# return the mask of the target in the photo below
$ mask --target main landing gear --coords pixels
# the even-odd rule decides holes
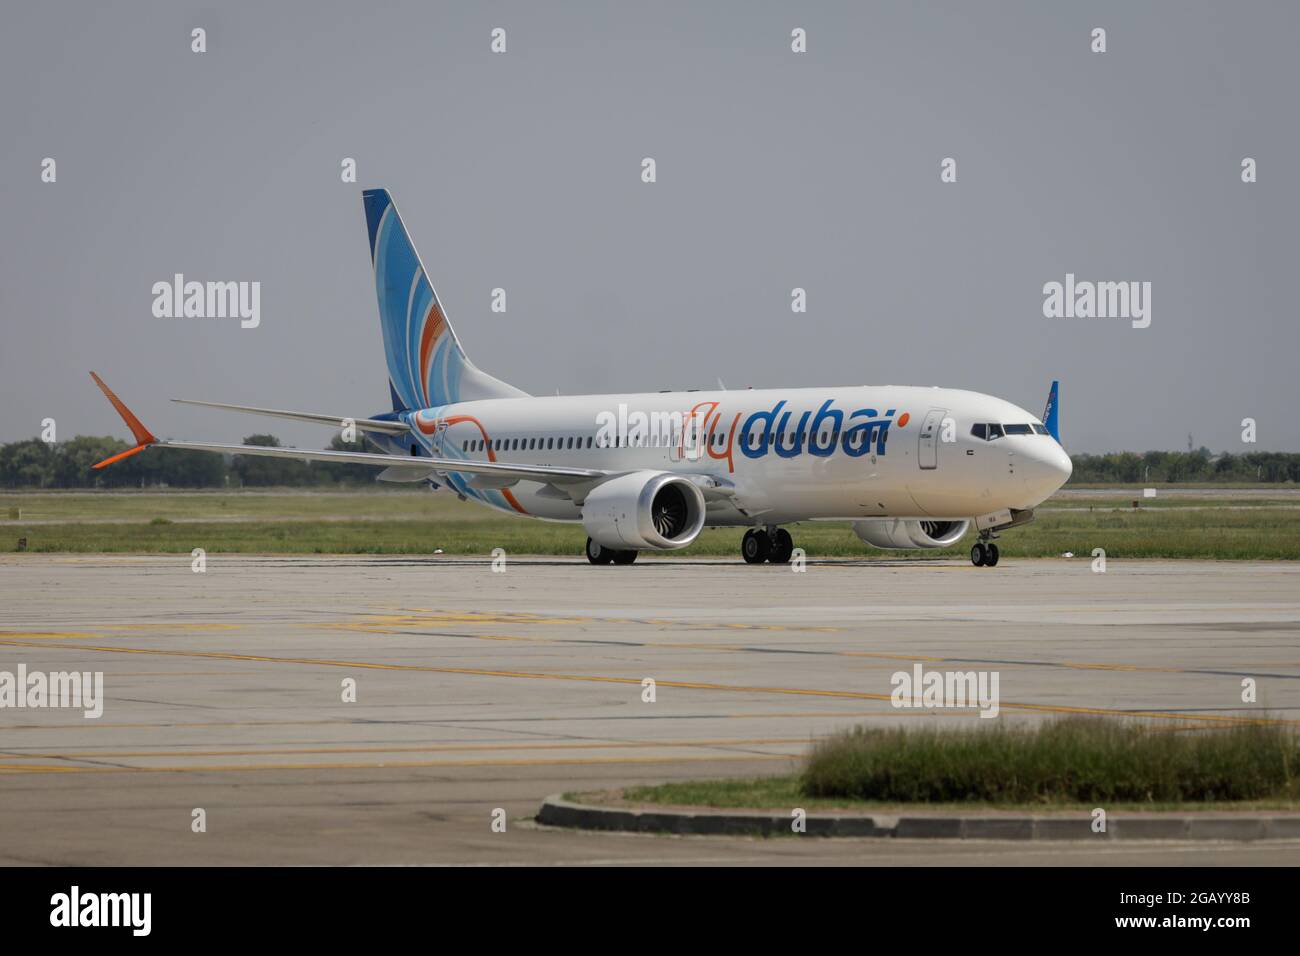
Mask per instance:
[[[589,536],[586,543],[586,556],[590,563],[594,565],[608,564],[623,565],[630,565],[635,561],[638,554],[637,550],[621,550],[607,548],[595,542]]]
[[[981,537],[972,548],[970,554],[972,563],[976,566],[992,567],[997,565],[999,558],[999,550],[996,544],[985,536]]]
[[[782,528],[770,527],[765,529],[751,529],[743,536],[741,548],[742,556],[747,563],[758,564],[765,561],[776,564],[785,564],[790,561],[794,548],[793,540],[789,532]]]

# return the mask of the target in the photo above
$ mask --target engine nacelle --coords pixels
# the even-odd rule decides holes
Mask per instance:
[[[910,519],[888,519],[879,518],[856,521],[852,526],[854,533],[865,542],[881,549],[931,549],[948,547],[957,543],[965,534],[969,526],[969,521],[945,521]]]
[[[702,491],[688,479],[665,472],[639,471],[608,480],[595,487],[586,497],[582,511],[584,528],[593,540],[604,547],[621,550],[672,550],[687,547],[696,539],[704,526],[706,508]]]

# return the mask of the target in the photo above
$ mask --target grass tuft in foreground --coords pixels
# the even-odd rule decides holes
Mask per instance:
[[[1268,724],[1239,724],[1213,729],[1072,717],[1031,726],[1002,724],[964,728],[856,728],[815,745],[800,778],[800,791],[810,797],[914,803],[1047,804],[1112,802],[1166,804],[1292,799],[1299,797],[1300,740],[1290,728]]]

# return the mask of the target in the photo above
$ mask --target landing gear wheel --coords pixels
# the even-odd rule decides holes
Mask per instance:
[[[788,531],[782,528],[777,530],[773,538],[772,549],[768,559],[772,564],[785,564],[790,561],[794,548],[793,540]]]
[[[999,550],[996,544],[990,543],[986,549],[985,566],[992,567],[997,565],[999,558]]]
[[[616,565],[631,565],[636,559],[639,552],[635,550],[620,550],[613,552],[612,562]]]
[[[612,562],[616,553],[613,549],[606,548],[593,541],[589,536],[586,543],[586,555],[589,562],[594,565],[608,564]]]
[[[987,553],[986,548],[983,542],[978,542],[971,548],[970,557],[973,565],[977,566],[985,566],[987,559]]]
[[[742,541],[742,556],[747,563],[756,564],[763,563],[768,557],[771,550],[771,541],[765,532],[752,529],[747,531]]]

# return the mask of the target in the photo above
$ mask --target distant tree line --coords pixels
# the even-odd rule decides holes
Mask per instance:
[[[176,449],[155,449],[128,458],[96,472],[90,466],[130,447],[130,443],[110,437],[79,436],[53,446],[36,438],[0,445],[0,488],[140,488],[145,487],[220,488],[287,486],[314,487],[371,483],[378,471],[371,466],[317,462],[310,464],[290,459],[216,454]],[[1073,483],[1101,483],[1300,482],[1300,453],[1262,452],[1213,455],[1206,447],[1190,452],[1147,451],[1073,455]],[[337,434],[328,447],[335,450],[376,451],[363,441],[347,443]],[[271,434],[247,435],[244,444],[280,446],[280,441]]]
[[[315,487],[370,483],[378,472],[374,467],[354,464],[307,463],[290,459],[218,454],[170,448],[151,449],[95,471],[92,465],[132,446],[127,442],[109,437],[79,436],[53,445],[36,438],[0,445],[0,487],[29,489],[120,488],[172,487],[189,488],[224,488],[290,486]],[[337,434],[328,447],[335,450],[376,452],[365,441],[346,442]],[[278,446],[282,443],[273,435],[258,434],[245,437],[244,444]]]
[[[1267,483],[1300,482],[1300,453],[1272,452],[1252,452],[1236,455],[1228,453],[1214,455],[1205,447],[1192,451],[1113,452],[1101,455],[1078,454],[1071,456],[1074,468],[1071,483],[1174,483],[1261,482]]]

